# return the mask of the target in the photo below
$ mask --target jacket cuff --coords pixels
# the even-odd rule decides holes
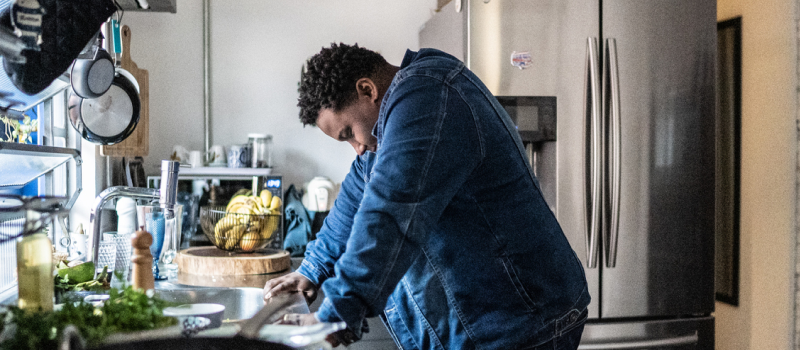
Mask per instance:
[[[297,271],[299,273],[308,279],[316,286],[319,288],[324,280],[322,277],[324,276],[324,273],[318,269],[311,263],[308,260],[304,259],[301,264]]]
[[[323,322],[338,322],[343,321],[348,324],[345,333],[349,333],[350,341],[347,343],[352,343],[353,341],[361,339],[364,333],[369,331],[366,320],[362,318],[361,323],[357,325],[351,324],[353,321],[344,320],[336,311],[329,298],[326,297],[315,314],[318,321]],[[339,340],[343,342],[343,339]]]

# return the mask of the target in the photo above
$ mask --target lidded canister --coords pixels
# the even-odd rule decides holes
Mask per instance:
[[[272,168],[272,136],[270,135],[252,133],[248,135],[249,143],[251,150],[251,166],[254,168]]]

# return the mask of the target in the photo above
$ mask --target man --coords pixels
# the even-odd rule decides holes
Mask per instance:
[[[338,197],[316,240],[309,243],[304,261],[299,270],[265,284],[265,299],[277,293],[300,292],[313,301],[320,286],[326,296],[316,314],[298,315],[300,324],[343,321],[349,326],[345,336],[330,340],[335,344],[359,339],[364,318],[380,316],[401,349],[575,349],[579,343],[590,300],[582,267],[541,194],[538,183],[526,161],[522,143],[508,115],[478,78],[454,57],[437,50],[408,51],[400,67],[391,66],[379,54],[355,45],[333,44],[308,60],[299,87],[300,120],[306,125],[316,125],[329,137],[351,144],[358,155],[344,181]]]

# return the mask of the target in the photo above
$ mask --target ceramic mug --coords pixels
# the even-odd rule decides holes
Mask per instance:
[[[225,148],[221,145],[213,145],[210,149],[208,155],[208,161],[209,165],[220,166],[226,166],[226,157]]]
[[[68,249],[69,257],[67,258],[71,261],[75,260],[79,260],[83,261],[87,256],[87,234],[70,234],[71,243]]]
[[[195,168],[204,166],[204,155],[202,151],[196,150],[194,150],[189,152],[189,163],[192,168]]]
[[[172,154],[170,155],[170,159],[185,164],[189,162],[189,154],[188,150],[184,147],[180,145],[175,145],[177,146],[174,146]]]
[[[250,155],[249,148],[245,145],[233,145],[229,147],[227,161],[227,166],[230,168],[242,168],[249,167]]]

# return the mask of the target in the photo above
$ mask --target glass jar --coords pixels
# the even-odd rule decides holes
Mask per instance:
[[[23,309],[49,311],[53,311],[54,286],[52,254],[52,242],[45,233],[35,233],[18,238],[16,248],[17,258],[18,294],[18,306]]]
[[[264,134],[248,134],[249,143],[251,150],[251,166],[254,168],[272,168],[272,136]]]

